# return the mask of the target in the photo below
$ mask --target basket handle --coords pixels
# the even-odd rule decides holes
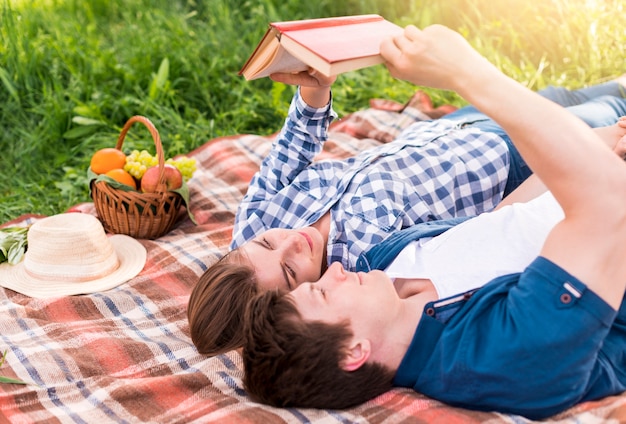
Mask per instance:
[[[138,122],[146,126],[152,137],[155,145],[159,169],[158,188],[157,190],[161,192],[166,192],[165,171],[165,163],[164,154],[161,141],[160,136],[156,128],[148,118],[138,115],[134,115],[125,124],[117,140],[116,149],[121,150],[125,136],[133,125]]]

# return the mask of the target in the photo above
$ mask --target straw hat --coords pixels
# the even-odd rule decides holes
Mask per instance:
[[[0,286],[5,287],[32,297],[42,298],[91,293],[108,290],[121,284],[135,276],[143,269],[146,259],[146,251],[143,245],[131,237],[124,235],[107,236],[100,221],[92,215],[80,213],[65,213],[48,217],[35,222],[28,231],[28,245],[24,258],[20,263],[13,265],[6,263],[0,265]]]

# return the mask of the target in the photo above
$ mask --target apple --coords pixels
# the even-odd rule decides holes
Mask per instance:
[[[140,188],[141,186],[141,191],[147,193],[156,192],[159,184],[159,166],[154,166],[147,169],[141,179]],[[183,183],[183,178],[181,172],[174,166],[170,164],[165,164],[164,169],[165,183],[168,191],[177,189],[181,187]]]

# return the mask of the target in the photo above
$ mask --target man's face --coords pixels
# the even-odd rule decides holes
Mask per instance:
[[[323,268],[326,248],[324,241],[319,231],[312,227],[307,227],[300,229],[272,229],[267,231],[239,248],[249,261],[255,272],[259,286],[266,289],[280,288],[291,291],[306,281],[315,281],[319,279]]]
[[[364,337],[370,339],[376,339],[381,330],[393,323],[400,311],[400,300],[390,279],[381,271],[372,271],[368,273],[355,273],[345,271],[339,263],[333,263],[317,283],[306,283],[301,285],[290,294],[293,298],[300,314],[305,321],[319,321],[334,324],[349,320],[354,337]]]

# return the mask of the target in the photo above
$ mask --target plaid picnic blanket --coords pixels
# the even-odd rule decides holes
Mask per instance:
[[[183,212],[173,231],[155,241],[141,240],[149,254],[143,272],[129,282],[109,291],[90,295],[47,299],[34,299],[0,287],[0,351],[7,351],[6,362],[0,368],[0,376],[19,378],[29,385],[0,384],[0,423],[218,423],[335,423],[526,423],[530,421],[518,416],[470,411],[451,407],[407,389],[395,389],[357,407],[348,410],[278,409],[251,402],[242,387],[242,362],[237,350],[213,358],[198,354],[189,337],[186,308],[190,290],[201,274],[226,251],[231,235],[234,214],[250,180],[270,146],[273,136],[239,135],[210,141],[189,155],[198,159],[198,170],[190,182],[190,207],[198,223],[194,225]],[[375,99],[369,108],[346,117],[333,124],[330,139],[320,157],[344,157],[391,139],[414,120],[435,118],[447,112],[449,108],[433,109],[427,96],[419,92],[405,105]],[[582,404],[550,419],[550,423],[626,422],[626,394]],[[4,225],[28,225],[40,217],[31,214]],[[95,214],[92,203],[77,205],[71,210]]]

